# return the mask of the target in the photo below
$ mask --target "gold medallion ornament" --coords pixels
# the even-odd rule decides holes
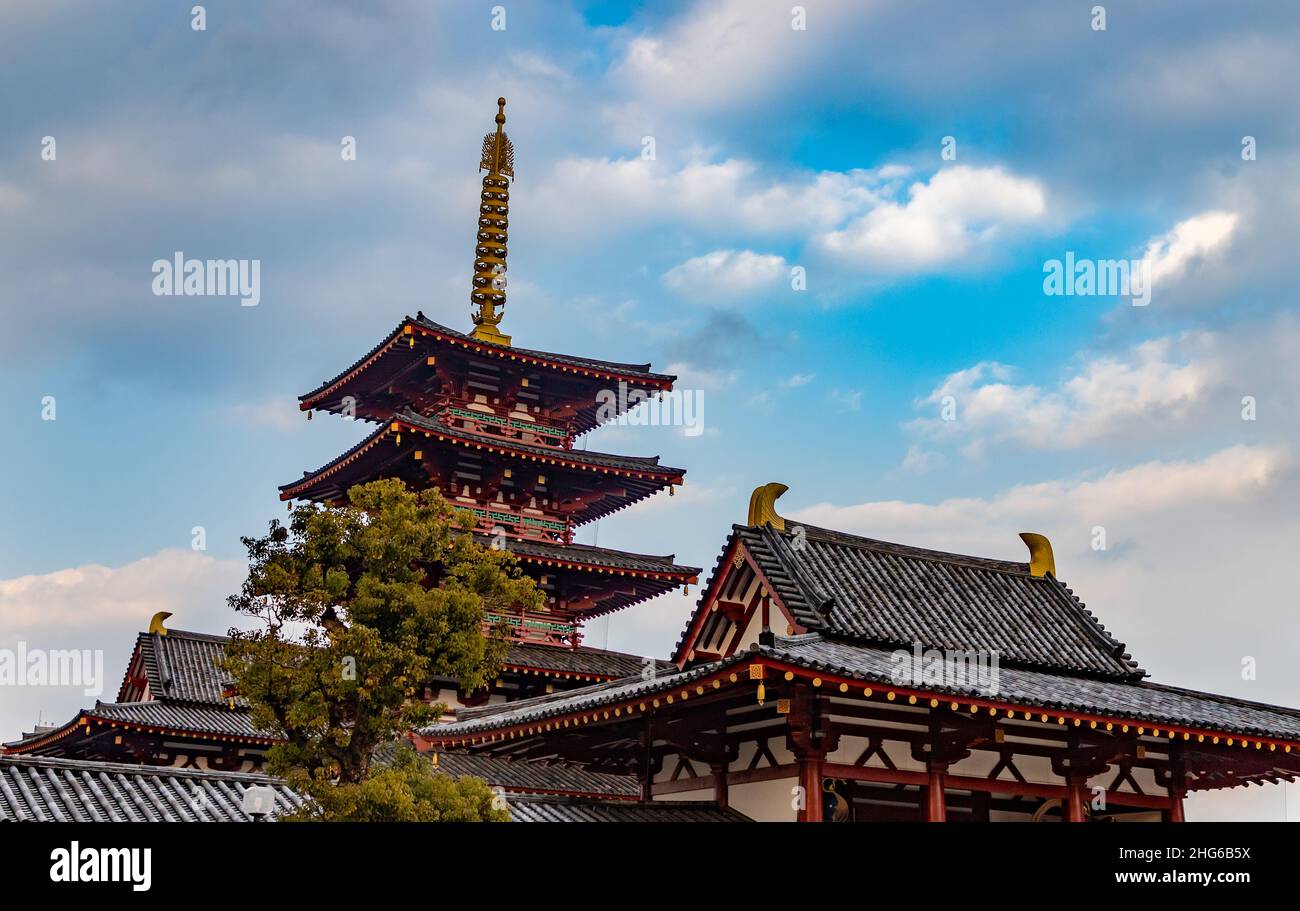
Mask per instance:
[[[475,327],[471,336],[479,340],[505,346],[510,346],[511,338],[500,332],[498,326],[503,317],[506,297],[506,273],[509,183],[514,177],[514,148],[503,128],[505,121],[504,109],[506,102],[503,97],[499,99],[495,133],[486,134],[483,141],[480,169],[489,172],[483,177],[471,299],[475,309],[471,314]]]

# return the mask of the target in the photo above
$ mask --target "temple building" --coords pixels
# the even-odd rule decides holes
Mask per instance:
[[[700,569],[675,564],[672,556],[644,555],[573,543],[575,530],[684,481],[684,470],[661,465],[657,457],[637,457],[575,449],[577,439],[647,397],[670,391],[675,377],[652,372],[649,364],[627,364],[515,347],[500,330],[506,299],[509,186],[514,174],[514,147],[504,130],[504,99],[499,99],[495,132],[484,136],[480,166],[483,176],[470,299],[474,329],[468,335],[429,320],[421,313],[407,318],[357,362],[299,399],[303,411],[333,413],[373,423],[376,428],[354,447],[326,465],[281,488],[281,499],[342,503],[349,487],[381,478],[400,478],[413,489],[436,487],[454,505],[475,514],[478,532],[513,552],[547,597],[546,612],[487,618],[509,628],[513,644],[504,673],[490,693],[464,694],[449,704],[503,700],[534,692],[622,677],[642,669],[643,659],[582,646],[583,623],[697,581]]]
[[[747,524],[734,526],[674,655],[675,669],[652,680],[637,677],[553,696],[467,710],[453,723],[417,733],[419,747],[542,763],[561,760],[599,771],[637,775],[644,801],[709,800],[761,821],[1102,821],[1183,820],[1183,798],[1189,792],[1292,780],[1300,771],[1300,711],[1151,683],[1126,650],[1056,575],[1051,545],[1040,535],[1023,534],[1031,556],[1026,563],[958,555],[868,539],[785,520],[773,506],[785,485],[769,484],[754,490]]]
[[[470,299],[473,330],[461,333],[419,314],[408,316],[359,360],[299,399],[308,418],[321,411],[371,425],[363,439],[333,461],[280,488],[281,500],[342,504],[351,486],[382,478],[399,478],[414,490],[433,488],[476,519],[475,534],[513,553],[546,597],[545,610],[486,617],[486,626],[509,632],[509,652],[497,679],[479,692],[461,692],[452,681],[429,680],[422,697],[450,707],[443,721],[411,734],[411,742],[444,774],[480,776],[505,793],[515,819],[618,821],[1102,821],[1181,820],[1187,793],[1293,780],[1300,771],[1300,711],[1152,683],[1124,646],[1057,576],[1050,541],[1025,533],[1026,563],[960,555],[875,540],[785,520],[775,507],[786,486],[768,483],[753,491],[746,524],[733,526],[671,657],[658,660],[584,645],[585,623],[697,582],[702,572],[667,555],[645,555],[574,543],[576,530],[684,481],[684,471],[644,458],[577,447],[578,439],[646,398],[671,391],[675,378],[632,364],[516,347],[500,327],[505,313],[509,194],[515,162],[500,98],[495,130],[484,137],[480,162],[483,177]],[[250,710],[217,666],[226,637],[168,628],[162,612],[139,634],[115,699],[82,710],[66,724],[36,729],[5,746],[0,762],[0,819],[239,819],[242,791],[266,783],[262,763],[276,735],[253,728]],[[298,798],[278,784],[276,811],[293,810]]]
[[[463,333],[418,315],[407,318],[357,362],[299,399],[303,412],[327,412],[373,424],[372,433],[330,463],[281,488],[281,499],[342,504],[351,485],[398,477],[414,490],[436,487],[453,505],[473,513],[484,542],[509,549],[547,597],[544,612],[487,616],[485,626],[508,630],[510,645],[504,665],[490,687],[469,694],[447,679],[430,681],[423,698],[449,706],[448,719],[464,706],[482,706],[667,670],[667,662],[583,645],[584,623],[698,581],[700,568],[675,564],[674,556],[631,553],[574,542],[575,530],[684,481],[684,470],[661,465],[657,458],[595,452],[575,446],[578,438],[649,397],[671,391],[675,377],[652,372],[649,364],[630,364],[515,347],[500,328],[506,301],[509,186],[514,174],[514,147],[504,130],[505,100],[499,98],[495,131],[484,136],[480,164],[483,175],[470,294],[472,331]],[[165,612],[139,635],[116,699],[83,710],[65,725],[42,727],[5,746],[5,754],[112,765],[132,763],[225,773],[257,774],[275,737],[253,727],[247,706],[216,667],[226,637],[166,628]],[[560,763],[542,767],[449,753],[438,757],[438,767],[450,775],[475,774],[509,794],[529,794],[534,801],[519,812],[549,818],[567,811],[576,818],[598,817],[603,811],[590,801],[635,801],[640,794],[634,779],[587,772]],[[562,811],[537,800],[575,800]]]

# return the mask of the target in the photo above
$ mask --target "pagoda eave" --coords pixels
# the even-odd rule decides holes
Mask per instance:
[[[579,435],[597,427],[600,422],[626,410],[626,402],[618,401],[616,412],[600,415],[594,384],[612,384],[645,394],[671,391],[676,376],[649,372],[649,365],[619,364],[493,344],[439,325],[421,315],[408,317],[363,357],[339,375],[299,398],[299,410],[347,413],[361,420],[381,421],[408,406],[427,407],[435,393],[419,386],[429,380],[418,373],[431,365],[438,351],[455,351],[502,361],[502,366],[535,369],[555,376],[557,380],[567,379],[592,385],[590,391],[577,397],[587,404],[575,415],[575,430]]]
[[[428,483],[421,463],[437,444],[496,455],[518,465],[533,463],[570,472],[575,477],[589,476],[597,486],[596,492],[616,481],[620,484],[617,492],[608,489],[575,511],[575,524],[585,524],[646,498],[662,489],[684,483],[684,470],[657,465],[657,458],[634,458],[573,450],[562,450],[509,442],[451,428],[409,412],[377,429],[338,458],[300,480],[280,487],[281,501],[303,498],[321,502],[341,501],[348,487],[381,477],[409,475],[407,481]],[[396,444],[386,455],[378,448],[391,437]]]

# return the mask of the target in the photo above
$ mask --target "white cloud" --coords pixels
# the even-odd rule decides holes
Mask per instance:
[[[920,475],[928,473],[946,464],[947,459],[942,453],[925,450],[914,444],[909,446],[906,454],[901,464],[901,468],[908,473]]]
[[[239,403],[224,407],[221,411],[222,417],[234,422],[259,427],[265,427],[284,432],[297,432],[305,426],[307,419],[305,414],[299,409],[295,400],[274,398],[256,402]]]
[[[614,75],[636,94],[662,104],[685,109],[704,110],[754,96],[782,81],[787,73],[818,62],[825,41],[842,34],[838,27],[861,12],[861,1],[825,0],[808,9],[806,30],[794,30],[789,8],[757,5],[751,0],[723,0],[694,6],[659,33],[643,33],[629,42],[623,59],[614,67]]]
[[[719,250],[687,260],[671,269],[662,276],[664,284],[679,292],[709,297],[751,294],[777,286],[788,274],[789,268],[785,258],[774,254],[762,254],[749,250]]]
[[[103,649],[103,700],[113,700],[138,630],[146,630],[151,616],[160,611],[171,611],[175,616],[169,623],[179,628],[220,633],[236,623],[237,616],[224,602],[226,596],[238,590],[246,571],[242,561],[219,560],[194,551],[166,550],[120,567],[91,564],[0,581],[0,648],[16,648],[21,641],[30,649]],[[90,701],[80,687],[16,687],[0,698],[0,741],[14,739],[36,721],[38,714],[47,721],[63,723]]]
[[[862,396],[862,392],[858,390],[847,390],[833,389],[830,394],[830,400],[839,408],[843,410],[854,411],[860,410]]]
[[[883,181],[880,171],[797,172],[784,176],[765,175],[753,161],[734,158],[713,162],[703,150],[694,149],[678,162],[667,159],[564,158],[555,164],[528,201],[531,209],[550,213],[548,227],[576,232],[610,232],[612,211],[618,213],[617,226],[627,227],[655,219],[678,220],[717,231],[742,230],[749,234],[788,234],[832,228],[879,201],[876,189]]]
[[[840,229],[821,235],[815,243],[834,259],[862,268],[899,273],[954,263],[986,252],[992,242],[1003,237],[1009,230],[1041,220],[1047,211],[1046,191],[1038,181],[1011,174],[1001,168],[958,165],[940,170],[927,182],[913,182],[905,202],[884,202]]]
[[[1177,280],[1209,256],[1221,250],[1229,244],[1240,220],[1238,213],[1222,211],[1209,211],[1194,216],[1176,224],[1170,231],[1149,241],[1143,260],[1153,283]]]
[[[1246,503],[1295,473],[1296,460],[1292,452],[1284,447],[1239,445],[1225,449],[1198,461],[1153,461],[1093,478],[1085,477],[1016,486],[991,499],[951,499],[934,505],[888,501],[841,507],[823,503],[799,511],[796,517],[813,524],[876,537],[887,531],[906,542],[984,552],[991,532],[1025,522],[1060,524],[1105,519],[1116,522],[1177,507],[1214,506]],[[1004,542],[996,555],[1014,557],[1018,541]],[[1081,538],[1074,549],[1075,553],[1087,547]]]
[[[738,371],[720,368],[716,369],[700,368],[684,362],[675,362],[667,365],[666,372],[678,378],[673,387],[679,390],[696,390],[717,391],[733,385],[738,377]]]
[[[910,428],[938,440],[966,440],[968,454],[980,455],[989,444],[1011,442],[1039,449],[1066,449],[1114,437],[1137,427],[1170,426],[1183,421],[1226,379],[1226,371],[1217,350],[1217,337],[1209,333],[1162,337],[1139,344],[1121,356],[1103,355],[1084,362],[1077,372],[1051,389],[1009,382],[1014,373],[1007,366],[987,361],[949,375],[919,404],[936,416],[917,418]],[[956,420],[944,420],[939,413],[950,395],[955,402]]]
[[[810,384],[815,378],[815,374],[810,373],[806,374],[796,373],[787,378],[780,381],[779,385],[785,388],[799,388]]]

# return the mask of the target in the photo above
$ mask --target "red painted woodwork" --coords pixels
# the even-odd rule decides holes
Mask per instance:
[[[932,763],[928,772],[927,779],[926,822],[946,822],[946,815],[944,774],[945,768],[942,764]]]
[[[800,774],[800,783],[804,793],[804,806],[799,815],[799,821],[804,822],[819,823],[823,821],[823,801],[822,797],[823,761],[820,757],[808,756],[799,760]]]

